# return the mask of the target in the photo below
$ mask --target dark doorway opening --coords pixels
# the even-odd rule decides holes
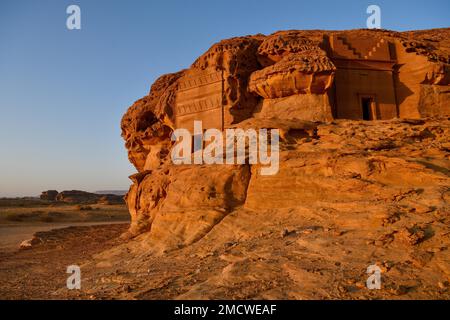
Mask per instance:
[[[374,120],[373,113],[373,98],[369,97],[363,97],[362,96],[361,101],[363,116],[363,120]]]

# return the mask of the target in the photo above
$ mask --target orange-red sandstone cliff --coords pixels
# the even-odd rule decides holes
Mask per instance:
[[[136,237],[95,257],[95,263],[83,268],[83,273],[91,276],[83,283],[86,294],[99,298],[105,297],[151,299],[269,299],[372,299],[393,298],[450,299],[450,293],[450,187],[450,120],[444,119],[408,120],[397,119],[374,121],[336,120],[329,123],[312,124],[300,123],[281,145],[280,170],[276,176],[260,176],[257,166],[238,166],[210,165],[174,166],[166,162],[159,168],[137,175],[128,196],[133,223],[129,234]],[[367,267],[373,263],[381,268],[382,290],[366,289]],[[245,122],[243,127],[257,125]],[[288,126],[283,120],[278,126]]]
[[[348,31],[282,31],[269,36],[259,35],[228,39],[215,44],[186,70],[160,77],[152,86],[149,94],[132,105],[122,119],[122,130],[130,160],[139,172],[131,178],[134,183],[128,195],[128,204],[133,220],[130,236],[149,230],[157,213],[167,212],[169,204],[174,211],[192,207],[228,211],[239,205],[248,204],[247,187],[255,185],[250,166],[196,167],[176,167],[171,165],[169,155],[172,145],[170,134],[176,128],[192,129],[194,120],[203,120],[203,129],[214,128],[222,130],[249,119],[257,126],[267,119],[273,119],[271,126],[276,128],[284,123],[283,132],[298,120],[328,123],[334,119],[386,120],[400,118],[441,117],[450,115],[450,29],[400,33],[389,31],[358,30]],[[192,186],[188,181],[190,176],[196,177],[196,185]],[[304,145],[301,139],[293,144],[298,149]],[[301,126],[290,131],[302,132]],[[336,197],[345,197],[344,192]],[[275,188],[274,194],[280,195]]]
[[[192,284],[168,297],[203,298],[239,297],[237,282],[258,282],[252,297],[291,298],[353,296],[349,288],[358,288],[359,282],[343,284],[344,289],[329,287],[346,272],[352,279],[377,260],[392,281],[404,275],[402,287],[391,283],[392,291],[382,295],[410,294],[414,297],[438,296],[442,293],[436,283],[448,283],[450,276],[449,244],[450,148],[450,86],[450,28],[402,33],[382,30],[322,31],[282,31],[268,36],[258,35],[228,39],[215,44],[186,70],[160,77],[152,86],[149,94],[132,105],[123,117],[122,130],[130,160],[137,170],[126,199],[133,223],[123,239],[134,239],[113,251],[105,253],[104,257],[131,255],[136,265],[155,255],[186,259],[190,256],[221,257],[213,267],[222,272],[215,276],[210,274],[198,284]],[[282,132],[279,173],[272,176],[260,176],[258,165],[172,165],[169,154],[173,145],[169,137],[176,127],[192,130],[193,120],[202,120],[205,128],[279,128]],[[411,290],[417,286],[425,286],[430,294]],[[295,294],[306,281],[308,290]],[[285,293],[276,290],[277,286],[289,288]],[[323,271],[314,272],[314,263]],[[283,282],[276,286],[270,279]],[[325,288],[316,292],[312,288]],[[279,273],[288,278],[278,278]]]

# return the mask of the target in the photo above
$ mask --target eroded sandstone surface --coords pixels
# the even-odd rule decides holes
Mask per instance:
[[[380,121],[335,120],[329,123],[298,123],[281,145],[279,174],[271,176],[257,175],[258,166],[171,166],[168,162],[132,186],[128,200],[132,204],[137,203],[133,218],[134,238],[96,256],[94,261],[84,266],[86,295],[101,298],[113,297],[147,299],[206,299],[342,299],[402,298],[450,299],[450,215],[450,171],[450,121],[446,119],[397,119]],[[374,264],[382,269],[382,290],[366,289],[367,267]],[[294,124],[280,121],[280,128]],[[262,126],[273,126],[272,120]]]
[[[126,198],[132,221],[130,229],[123,235],[124,244],[99,256],[97,267],[117,268],[117,272],[150,273],[155,279],[139,283],[127,277],[133,289],[122,294],[127,297],[150,298],[363,298],[403,296],[425,298],[446,296],[450,275],[450,230],[449,225],[450,169],[450,67],[450,28],[415,32],[403,32],[358,30],[348,31],[282,31],[268,36],[258,35],[228,39],[215,44],[188,69],[160,77],[152,86],[148,95],[134,103],[122,118],[122,130],[130,160],[137,170]],[[178,128],[192,129],[194,120],[202,120],[205,128],[268,128],[280,129],[281,136],[279,173],[271,176],[258,175],[259,165],[174,165],[171,161],[171,133]],[[386,280],[383,291],[368,292],[364,285],[366,268],[372,264],[380,265]],[[120,290],[113,285],[95,283],[91,290]],[[163,276],[145,264],[159,258],[156,269],[165,272]]]
[[[268,36],[260,35],[240,37],[224,40],[214,45],[187,69],[160,77],[152,86],[149,94],[132,105],[122,119],[122,132],[130,160],[139,172],[131,177],[133,184],[127,197],[133,223],[129,233],[130,237],[149,231],[156,216],[170,211],[198,209],[229,212],[238,205],[249,204],[248,191],[261,182],[255,183],[254,166],[222,167],[172,166],[169,156],[173,143],[169,138],[174,129],[185,128],[192,131],[194,120],[202,120],[204,129],[211,128],[222,130],[233,127],[281,129],[283,143],[291,143],[300,148],[303,144],[301,137],[315,138],[312,127],[340,118],[374,120],[405,118],[442,117],[450,115],[450,42],[450,29],[400,33],[389,31],[360,30],[332,32],[320,31],[281,31]],[[288,207],[293,204],[290,193],[285,193]],[[274,202],[281,193],[274,190]],[[192,185],[190,178],[198,179],[196,185]],[[282,167],[290,162],[282,158]],[[288,179],[285,184],[288,189],[291,185]],[[335,197],[346,197],[344,192]]]

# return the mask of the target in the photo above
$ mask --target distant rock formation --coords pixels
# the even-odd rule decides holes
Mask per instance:
[[[40,199],[48,201],[56,201],[75,204],[93,203],[104,204],[123,204],[124,200],[123,196],[114,194],[100,194],[77,190],[63,191],[59,193],[55,190],[48,190],[41,193]]]
[[[418,199],[429,195],[440,209],[439,192],[433,188],[448,178],[433,165],[427,165],[426,154],[413,153],[422,160],[412,161],[405,144],[414,143],[434,150],[437,162],[445,161],[445,141],[448,136],[448,120],[415,123],[399,118],[418,119],[427,117],[444,118],[450,115],[450,29],[398,32],[381,30],[323,31],[282,31],[266,36],[260,34],[224,40],[214,45],[194,62],[190,68],[176,73],[161,76],[152,86],[148,95],[135,102],[122,117],[121,128],[130,161],[139,172],[131,177],[133,183],[126,197],[132,220],[127,237],[148,233],[153,245],[174,248],[192,243],[203,237],[224,218],[239,207],[256,210],[322,203],[322,206],[340,210],[335,203],[364,203],[382,198],[389,202],[406,190],[432,188],[431,193],[417,194]],[[221,130],[232,127],[280,128],[284,133],[281,149],[280,173],[272,177],[258,177],[255,165],[202,166],[190,165],[174,166],[168,157],[172,146],[170,135],[175,128],[192,129],[194,120],[203,120],[203,129],[214,128]],[[394,149],[398,154],[385,154]]]
[[[58,191],[56,190],[46,190],[48,191],[43,191],[40,196],[41,201],[42,200],[51,201],[55,201],[58,194]]]
[[[100,196],[95,194],[83,191],[77,190],[72,190],[68,191],[64,191],[60,192],[57,196],[55,200],[68,203],[91,203],[96,202],[99,198]]]

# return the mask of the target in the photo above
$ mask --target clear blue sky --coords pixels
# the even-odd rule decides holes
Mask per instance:
[[[0,196],[35,195],[46,189],[81,189],[91,191],[102,189],[127,189],[129,185],[127,176],[133,172],[120,136],[120,119],[128,106],[147,93],[152,82],[160,75],[187,67],[216,41],[233,36],[260,33],[268,34],[281,29],[341,29],[364,28],[367,16],[366,9],[369,4],[377,4],[382,8],[382,28],[397,30],[425,29],[449,26],[450,0],[404,1],[324,1],[208,0],[182,1],[160,0],[156,1],[56,0],[0,0]],[[82,30],[69,31],[66,27],[66,7],[74,3],[81,7]]]

